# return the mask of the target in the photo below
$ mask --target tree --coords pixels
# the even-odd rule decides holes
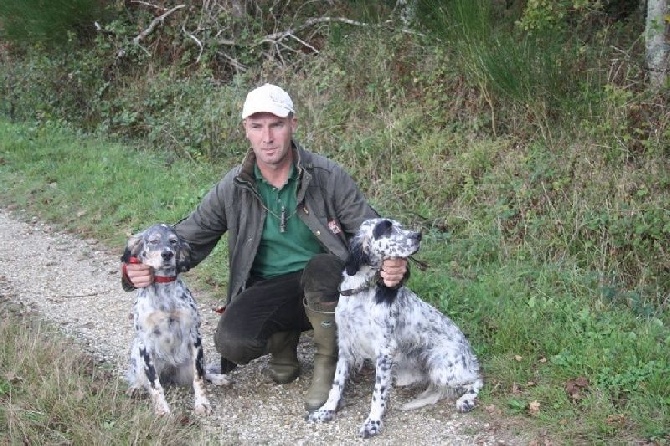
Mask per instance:
[[[650,74],[650,87],[655,90],[658,90],[666,84],[668,68],[670,45],[668,41],[669,31],[668,25],[670,14],[668,10],[667,0],[648,0],[645,31],[646,57],[647,66]]]

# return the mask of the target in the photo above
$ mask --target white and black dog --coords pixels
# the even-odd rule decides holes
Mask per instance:
[[[122,258],[125,263],[141,262],[154,268],[154,283],[147,287],[137,289],[133,312],[135,335],[131,348],[128,376],[130,392],[143,389],[150,393],[155,413],[161,415],[171,413],[164,394],[163,384],[192,385],[195,395],[195,412],[200,415],[209,413],[211,409],[204,388],[204,380],[220,385],[229,384],[226,375],[210,374],[205,371],[200,331],[200,317],[195,301],[186,285],[179,276],[188,257],[188,246],[167,224],[157,224],[130,238]]]
[[[356,236],[352,239],[340,289],[340,296],[335,315],[338,332],[339,357],[334,380],[328,399],[322,407],[308,416],[309,421],[320,422],[332,420],[340,402],[349,371],[361,367],[367,358],[376,360],[376,376],[370,412],[360,431],[360,436],[366,438],[379,434],[382,427],[382,418],[388,404],[388,393],[394,379],[396,385],[424,384],[427,388],[417,398],[402,406],[403,410],[414,409],[433,403],[448,395],[460,396],[456,402],[457,411],[466,412],[473,408],[479,391],[483,385],[478,362],[465,336],[451,320],[403,285],[394,290],[384,286],[379,275],[383,259],[395,257],[407,258],[417,252],[420,245],[421,233],[404,229],[397,221],[379,218],[365,221]]]

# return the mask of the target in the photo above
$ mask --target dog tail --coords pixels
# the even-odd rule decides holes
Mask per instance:
[[[420,394],[413,400],[405,404],[400,408],[403,410],[412,410],[437,403],[441,399],[445,397],[449,393],[449,389],[444,387],[438,386],[432,383],[428,385],[425,391]]]

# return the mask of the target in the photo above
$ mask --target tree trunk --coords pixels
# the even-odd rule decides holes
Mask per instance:
[[[665,85],[667,77],[670,46],[668,42],[668,25],[666,18],[670,13],[668,10],[667,0],[648,0],[645,32],[646,60],[650,75],[650,87],[657,91]]]

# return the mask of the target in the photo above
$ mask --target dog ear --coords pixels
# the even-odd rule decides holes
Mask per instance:
[[[143,231],[130,237],[127,243],[126,247],[122,256],[121,261],[125,263],[129,263],[130,257],[137,257],[141,250],[143,237]]]
[[[390,304],[394,302],[397,296],[400,286],[391,288],[386,286],[380,279],[377,283],[375,294],[375,298],[377,303],[385,303]]]
[[[373,229],[372,237],[376,240],[385,235],[391,235],[393,224],[389,219],[383,219],[376,224]]]
[[[369,263],[369,257],[364,246],[363,237],[357,236],[350,241],[349,254],[345,262],[345,272],[351,277],[357,273],[361,266]]]
[[[187,271],[191,268],[191,264],[190,255],[191,249],[189,244],[180,237],[179,240],[179,249],[177,255],[177,269],[179,273]]]

